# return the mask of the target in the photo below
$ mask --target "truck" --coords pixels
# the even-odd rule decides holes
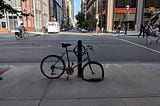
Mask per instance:
[[[48,29],[48,33],[59,33],[60,31],[60,26],[58,22],[48,22],[47,25]]]

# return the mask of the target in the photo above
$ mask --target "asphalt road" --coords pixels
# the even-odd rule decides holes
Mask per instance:
[[[91,55],[92,59],[97,61],[113,63],[111,62],[127,62],[125,63],[132,62],[147,62],[145,63],[152,62],[159,63],[160,61],[160,43],[156,44],[154,42],[155,38],[151,38],[153,42],[151,46],[147,46],[145,43],[145,39],[143,38],[139,38],[136,36],[122,36],[118,37],[114,34],[106,35],[105,34],[101,35],[93,35],[90,33],[85,33],[73,32],[69,31],[71,32],[64,32],[57,34],[46,34],[37,36],[33,36],[28,39],[22,40],[17,40],[13,38],[4,39],[0,39],[0,63],[26,63],[24,62],[31,63],[39,63],[42,59],[44,57],[51,54],[60,54],[65,50],[61,48],[61,43],[64,42],[71,43],[73,46],[69,49],[73,49],[75,45],[76,45],[78,40],[82,40],[83,44],[86,45],[91,45],[94,47],[94,51]],[[76,62],[76,57],[72,54],[70,54],[72,60]]]
[[[160,79],[160,69],[159,65],[160,61],[160,43],[157,44],[153,43],[149,47],[145,45],[145,39],[134,36],[124,36],[118,37],[113,34],[108,34],[96,36],[91,34],[67,32],[64,32],[59,34],[47,35],[34,36],[28,39],[24,40],[15,40],[13,36],[13,38],[5,38],[0,39],[0,65],[1,71],[4,67],[4,69],[9,68],[9,70],[0,76],[4,78],[0,82],[0,106],[54,106],[64,105],[71,106],[137,106],[160,106],[160,87],[159,83]],[[84,45],[88,45],[89,44],[93,45],[95,52],[91,54],[92,58],[98,61],[105,62],[101,64],[103,64],[105,72],[104,79],[102,82],[94,83],[84,81],[80,78],[77,78],[77,71],[71,76],[69,81],[66,80],[66,73],[59,79],[52,80],[45,78],[40,71],[39,64],[40,60],[45,56],[51,54],[59,54],[63,52],[63,50],[61,47],[61,42],[67,42],[76,45],[78,40],[82,40]],[[75,60],[74,56],[72,53],[71,56],[72,60]],[[156,40],[152,37],[152,41]]]

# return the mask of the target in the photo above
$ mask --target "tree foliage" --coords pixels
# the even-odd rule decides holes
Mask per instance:
[[[12,14],[16,14],[20,13],[25,16],[27,16],[31,14],[26,14],[21,11],[19,11],[15,9],[10,5],[5,2],[5,0],[0,0],[0,18],[3,18],[4,17],[4,13],[7,12]],[[20,0],[24,2],[25,1],[27,0]],[[10,1],[12,0],[8,0]]]
[[[77,21],[78,27],[87,29],[90,28],[94,29],[94,28],[96,24],[96,20],[94,18],[90,17],[90,19],[85,19],[85,14],[81,12],[80,12],[75,16]]]
[[[85,14],[81,12],[79,12],[75,17],[77,21],[78,27],[83,28],[85,27]]]

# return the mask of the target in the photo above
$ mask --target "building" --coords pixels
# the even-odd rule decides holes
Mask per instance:
[[[67,15],[68,19],[67,17],[68,26],[71,27],[75,27],[74,16],[74,0],[67,0]]]
[[[22,15],[20,12],[17,16],[17,14],[11,14],[7,12],[5,14],[5,22],[2,24],[5,24],[5,29],[6,28],[11,31],[16,30],[17,30],[19,25],[21,24],[19,23],[24,23],[24,25],[27,29],[29,31],[36,31],[40,32],[42,31],[42,27],[47,25],[48,19],[49,14],[48,13],[49,1],[47,0],[24,0],[26,1],[18,0],[6,0],[6,3],[11,5],[14,8],[20,11],[22,11]],[[4,27],[4,25],[2,26],[0,26],[0,27]]]
[[[86,14],[86,18],[89,19],[95,19],[96,17],[96,0],[86,0],[86,12],[85,10]]]
[[[62,0],[49,0],[49,21],[55,21],[59,22],[60,26],[62,23]]]
[[[0,23],[0,28],[7,28],[9,30],[13,30],[17,29],[18,25],[22,22],[22,18],[21,14],[17,15],[18,14],[11,14],[6,11],[5,12],[4,16],[6,16],[2,19],[0,19],[1,25]],[[21,11],[21,4],[20,0],[14,0],[8,1],[10,0],[5,0],[6,4],[9,4],[14,8],[20,11]]]
[[[68,24],[67,19],[68,21],[67,12],[67,0],[62,0],[62,28],[67,28],[68,26],[67,27]]]
[[[24,25],[28,31],[34,31],[39,29],[33,26],[35,26],[38,24],[34,21],[35,19],[34,20],[35,16],[39,17],[41,16],[37,16],[39,15],[35,14],[36,10],[34,8],[34,1],[33,0],[27,1],[29,0],[22,2],[20,0],[21,10],[23,13],[24,14],[29,14],[27,15],[22,16],[21,14],[22,19],[20,23],[24,23]],[[19,26],[18,24],[17,28]]]
[[[84,13],[86,12],[86,1],[88,0],[81,0],[81,12]]]
[[[158,0],[99,0],[96,2],[97,0],[87,0],[86,2],[87,8],[86,12],[87,16],[87,18],[91,18],[95,17],[95,19],[98,15],[99,26],[102,27],[104,27],[104,30],[108,32],[111,32],[116,29],[116,28],[118,24],[122,24],[123,29],[124,28],[126,28],[129,30],[139,30],[139,27],[142,21],[147,22],[150,20],[152,12],[158,11],[160,8],[160,1]],[[95,11],[98,9],[98,12]]]
[[[5,19],[2,19],[0,20],[2,24],[1,23],[0,27],[4,27],[12,31],[13,30],[17,30],[18,26],[23,22],[25,27],[26,27],[28,31],[44,32],[43,31],[44,26],[47,27],[47,22],[50,21],[56,21],[60,23],[61,26],[62,22],[62,0],[23,0],[25,1],[19,0],[6,0],[6,3],[11,5],[14,8],[20,11],[22,11],[23,15],[19,14],[20,15],[14,14],[10,14],[6,12],[5,17]]]

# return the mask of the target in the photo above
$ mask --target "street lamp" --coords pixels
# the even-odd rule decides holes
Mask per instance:
[[[125,36],[127,34],[128,26],[129,13],[129,10],[130,6],[128,5],[126,5],[126,9],[127,11],[126,16],[127,14],[125,25]]]

